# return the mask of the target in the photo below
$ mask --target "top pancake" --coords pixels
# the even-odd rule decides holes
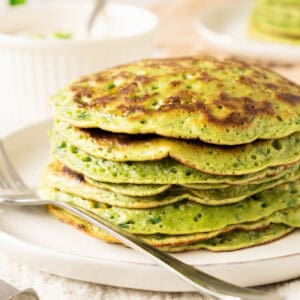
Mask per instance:
[[[214,144],[234,145],[248,143],[258,139],[267,139],[284,137],[300,130],[300,87],[284,78],[268,70],[242,62],[233,60],[218,60],[211,57],[162,59],[151,59],[113,68],[106,71],[91,75],[74,82],[52,98],[52,103],[59,117],[75,126],[86,128],[92,128],[97,127],[108,131],[133,134],[141,134],[152,133],[164,136],[187,139],[198,139]]]

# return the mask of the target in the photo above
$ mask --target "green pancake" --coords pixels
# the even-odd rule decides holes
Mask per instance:
[[[136,235],[145,241],[150,244],[157,247],[168,246],[182,245],[191,244],[200,241],[206,240],[231,231],[236,230],[241,230],[246,231],[251,230],[255,230],[268,227],[271,223],[269,217],[260,221],[251,223],[239,224],[228,226],[220,230],[208,232],[191,234],[185,235],[174,235],[176,236],[156,234],[152,235]],[[67,211],[53,206],[49,206],[48,209],[49,213],[64,222],[73,226],[90,235],[112,243],[119,243],[119,241],[106,233],[100,229],[83,220],[77,216],[72,214]]]
[[[144,197],[149,196],[157,195],[162,193],[171,188],[172,185],[164,184],[166,185],[152,184],[140,184],[140,185],[121,183],[118,184],[101,182],[85,177],[85,181],[101,189],[103,189],[111,191],[120,194],[128,196]]]
[[[170,236],[157,234],[155,235],[136,235],[152,246],[163,248],[189,246],[195,247],[195,243],[206,241],[210,243],[214,237],[221,236],[228,236],[228,233],[235,232],[252,231],[256,231],[259,229],[264,229],[272,226],[274,229],[274,223],[271,222],[272,216],[260,221],[251,223],[239,224],[228,226],[220,230],[216,231],[183,235]],[[87,234],[100,239],[113,243],[120,243],[118,240],[112,237],[100,229],[72,214],[60,208],[49,206],[48,210],[50,214],[64,222],[73,226]],[[284,210],[286,216],[288,216],[292,209]],[[298,211],[298,227],[300,226],[299,219],[300,208]],[[224,244],[222,243],[216,243],[216,245],[221,246]],[[277,223],[281,225],[287,225],[284,223]],[[276,213],[280,214],[281,212]]]
[[[231,184],[213,183],[212,184],[206,183],[198,183],[196,184],[182,184],[181,186],[187,187],[188,188],[202,190],[217,189],[226,188],[232,186]],[[253,183],[254,181],[250,182]]]
[[[167,247],[166,246],[160,247],[160,250],[173,253],[186,251],[204,249],[209,250],[214,252],[229,251],[237,250],[251,247],[271,242],[281,238],[288,234],[294,230],[294,228],[285,225],[279,224],[273,224],[268,227],[264,229],[257,230],[251,231],[234,231],[211,239],[206,241],[198,242],[192,244]]]
[[[269,183],[267,182],[278,180],[285,176],[296,173],[299,169],[300,166],[298,162],[296,164],[283,168],[282,167],[276,168],[272,168],[268,169],[266,173],[262,172],[258,172],[258,173],[253,175],[258,177],[256,178],[248,177],[248,181],[238,177],[235,178],[239,180],[231,180],[230,184],[215,183],[209,184],[205,183],[199,184],[200,183],[194,184],[182,184],[182,186],[192,189],[200,190],[209,189],[223,189],[238,185],[243,186],[260,185],[264,183]],[[264,177],[257,175],[263,175],[264,173]]]
[[[137,162],[115,162],[93,157],[85,153],[76,147],[70,144],[62,137],[56,133],[51,136],[51,149],[55,157],[69,168],[90,178],[101,182],[124,183],[147,184],[180,184],[203,183],[216,183],[243,184],[269,177],[275,176],[285,170],[289,166],[283,166],[271,167],[251,174],[235,176],[220,176],[201,172],[183,165],[170,158],[157,161]]]
[[[63,121],[56,120],[55,126],[55,130],[60,134],[70,143],[92,156],[114,161],[139,161],[158,160],[169,157],[183,164],[203,172],[214,174],[227,175],[238,175],[256,172],[272,166],[284,165],[293,163],[300,159],[300,132],[285,138],[274,140],[257,141],[250,144],[235,146],[219,146],[206,144],[199,141],[187,141],[175,139],[169,139],[156,136],[124,135],[110,133],[95,129],[82,129],[74,127]]]
[[[298,206],[300,205],[300,183],[297,181],[293,183],[284,184],[268,190],[261,192],[238,203],[219,206],[208,206],[188,201],[184,201],[170,205],[155,208],[145,209],[134,209],[120,208],[89,200],[51,188],[44,187],[40,192],[42,198],[73,203],[89,210],[109,220],[116,225],[126,229],[129,232],[135,234],[163,234],[174,235],[189,234],[203,232],[208,232],[222,229],[227,226],[249,222],[254,222],[265,218],[277,211]]]
[[[264,183],[253,185],[238,185],[227,187],[227,188],[203,190],[188,189],[189,193],[196,197],[191,199],[187,197],[187,199],[192,200],[196,202],[208,205],[220,205],[239,202],[250,196],[254,195],[260,192],[265,190],[270,189],[284,183],[291,182],[300,179],[300,168],[295,172],[284,176],[279,179],[271,181]]]
[[[117,67],[82,78],[74,82],[58,93],[51,101],[57,117],[75,126],[85,128],[100,128],[107,131],[134,134],[156,134],[169,137],[188,139],[197,139],[214,144],[232,145],[249,143],[257,139],[275,139],[284,137],[296,132],[300,131],[300,87],[275,73],[257,66],[234,60],[220,60],[210,57],[189,57],[169,59],[149,59],[130,64]]]
[[[261,2],[259,3],[263,3],[267,5],[294,5],[296,9],[300,4],[299,0],[258,0]]]
[[[288,209],[280,211],[274,213],[271,218],[270,221],[274,223],[282,223],[287,225],[291,227],[300,227],[300,207],[295,207],[297,208]]]
[[[82,189],[82,192],[87,190],[87,194],[97,195],[98,191],[105,190],[118,194],[128,196],[143,197],[152,196],[160,194],[164,192],[172,187],[172,185],[163,185],[147,184],[143,185],[127,184],[116,184],[96,181],[91,179],[71,170],[55,159],[53,159],[47,166],[43,175],[43,182],[53,183],[51,184],[59,184],[63,190],[63,187],[71,189]]]
[[[300,3],[295,4],[291,3],[286,3],[289,1],[282,0],[279,2],[268,3],[266,0],[256,0],[255,6],[252,15],[252,21],[261,31],[266,33],[272,36],[280,36],[292,38],[300,38]]]
[[[294,3],[288,0],[273,1],[263,0],[256,0],[249,24],[249,34],[253,37],[259,39],[271,41],[286,42],[284,43],[299,44],[300,42],[300,1]]]
[[[43,174],[42,185],[58,189],[67,193],[70,193],[87,199],[120,207],[129,208],[149,208],[161,206],[179,201],[185,198],[183,188],[177,187],[170,189],[169,194],[164,191],[153,195],[145,196],[147,195],[130,196],[110,190],[110,184],[102,184],[109,189],[101,188],[86,181],[83,176],[70,170],[57,161],[54,161],[48,165]],[[133,194],[134,190],[129,188],[130,193]],[[136,189],[137,190],[136,194],[140,193],[138,186]],[[115,184],[117,190],[120,185]],[[144,193],[147,189],[142,189],[142,193]],[[121,184],[122,187],[127,185]],[[127,193],[126,187],[125,189],[125,193]],[[142,185],[146,187],[148,185]],[[124,192],[123,188],[121,192]]]
[[[256,39],[257,40],[272,42],[280,42],[288,44],[297,45],[299,45],[300,43],[300,38],[295,38],[286,36],[278,35],[272,35],[259,29],[258,27],[252,19],[249,23],[248,30],[248,35],[252,38]]]
[[[271,176],[265,177],[261,179],[256,181],[252,181],[248,184],[216,184],[218,183],[212,184],[203,183],[193,184],[180,184],[180,186],[184,187],[190,190],[215,190],[226,189],[228,192],[230,187],[235,193],[239,190],[248,189],[248,187],[251,191],[255,191],[261,188],[253,186],[256,185],[263,186],[261,185],[268,183],[272,184],[277,181],[281,181],[281,183],[291,181],[298,178],[299,164],[296,164],[291,167],[287,168],[280,173]],[[148,196],[157,195],[167,190],[174,185],[144,184],[119,184],[99,182],[88,177],[83,177],[87,182],[102,189],[110,190],[110,191],[121,194],[131,196]]]
[[[186,57],[170,59],[149,59],[116,67],[84,77],[70,84],[60,91],[50,100],[55,112],[55,123],[50,135],[52,160],[45,170],[40,191],[41,198],[73,204],[101,217],[163,251],[176,252],[200,249],[215,251],[229,251],[253,246],[273,241],[300,227],[300,86],[269,70],[232,59],[219,60],[212,57]],[[296,0],[258,0],[251,21],[251,26],[266,35],[294,38],[298,23],[297,9],[300,5]],[[119,241],[64,209],[48,206],[49,213],[61,220],[95,237],[114,243]]]
[[[278,180],[272,181],[258,185],[232,186],[226,189],[204,190],[198,190],[190,189],[178,186],[173,186],[162,193],[150,196],[130,196],[110,191],[110,189],[103,189],[86,181],[83,176],[68,169],[56,160],[48,165],[44,173],[43,180],[43,185],[60,190],[64,192],[73,194],[87,199],[105,203],[110,205],[127,208],[149,208],[161,206],[178,202],[184,200],[188,200],[207,205],[220,205],[238,202],[250,196],[262,191],[287,182],[293,181],[300,178],[300,171],[299,169],[294,173],[285,176]]]

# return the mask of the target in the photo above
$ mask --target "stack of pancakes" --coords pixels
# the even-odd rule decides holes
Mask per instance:
[[[281,41],[291,43],[300,43],[300,0],[256,0],[253,12],[251,16],[249,31],[252,36],[260,39],[267,40]]]
[[[43,198],[74,203],[103,217],[127,231],[138,236],[164,251],[175,252],[203,248],[215,251],[234,250],[273,241],[291,232],[300,225],[300,87],[273,72],[235,60],[220,60],[210,57],[191,57],[174,59],[146,60],[114,68],[82,78],[63,89],[52,100],[56,119],[51,135],[52,160],[45,170],[41,192]],[[118,241],[66,211],[53,207],[48,207],[51,214],[91,235],[110,242]]]

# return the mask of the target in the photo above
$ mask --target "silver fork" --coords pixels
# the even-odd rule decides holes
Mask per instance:
[[[88,21],[86,27],[86,33],[89,34],[93,26],[95,20],[100,11],[103,9],[106,4],[106,0],[94,0],[95,2],[92,10],[89,16]]]
[[[39,298],[35,291],[32,289],[28,289],[21,291],[17,289],[9,284],[1,280],[0,281],[0,299],[21,300],[39,300]]]
[[[49,200],[41,200],[38,195],[27,187],[19,176],[9,158],[1,141],[0,142],[0,205],[23,206],[52,205],[65,209],[106,232],[119,240],[128,246],[153,260],[157,264],[172,272],[195,288],[199,292],[203,295],[214,297],[218,299],[235,300],[278,300],[284,298],[247,288],[242,288],[218,279],[203,272],[178,260],[172,256],[162,252],[146,243],[140,239],[130,234],[101,217],[73,204]]]

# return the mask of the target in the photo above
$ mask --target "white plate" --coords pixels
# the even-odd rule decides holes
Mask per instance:
[[[201,15],[197,25],[198,32],[201,36],[203,40],[213,47],[222,51],[223,53],[260,59],[277,60],[284,62],[290,62],[294,63],[300,60],[300,46],[284,44],[275,42],[267,42],[257,41],[248,37],[247,34],[247,26],[254,1],[248,0],[237,0],[233,1],[229,1],[222,5],[216,6],[210,9],[205,13]]]
[[[117,286],[141,289],[165,291],[187,291],[192,290],[189,286],[173,275],[157,266],[132,250],[119,245],[111,245],[88,236],[50,217],[43,208],[2,208],[0,214],[0,250],[18,261],[55,274],[70,278]],[[300,230],[276,242],[261,246],[233,252],[221,253],[211,253],[207,251],[194,251],[175,255],[180,259],[218,277],[225,279],[231,282],[245,286],[264,284],[289,279],[300,276]],[[46,163],[49,152],[47,132],[51,125],[49,121],[32,126],[17,132],[4,139],[7,149],[20,173],[28,184],[34,187],[38,186],[40,173],[44,164]]]

